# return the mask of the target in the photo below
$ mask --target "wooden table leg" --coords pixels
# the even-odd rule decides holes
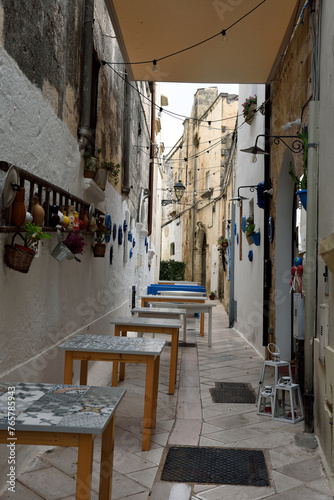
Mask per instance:
[[[72,356],[72,352],[70,351],[65,351],[65,355],[64,374],[64,384],[66,384],[71,385],[72,383],[73,362]]]
[[[120,381],[124,381],[125,375],[125,363],[120,363],[120,368],[119,379]],[[120,332],[122,337],[126,337],[128,332],[123,330]]]
[[[183,342],[186,343],[187,326],[187,314],[184,315],[183,324]]]
[[[156,426],[156,418],[158,399],[159,374],[160,362],[160,356],[156,356],[155,360],[154,361],[154,374],[153,397],[152,418],[152,427],[155,428]]]
[[[113,416],[105,430],[102,435],[101,455],[100,470],[99,500],[111,500],[112,485],[113,463],[114,438],[115,428],[115,416]]]
[[[119,363],[117,361],[113,361],[112,376],[112,385],[113,387],[117,387],[118,379],[118,367]]]
[[[90,500],[91,496],[91,483],[92,473],[93,453],[94,435],[90,434],[80,434],[79,439],[78,462],[77,478],[76,491],[76,500]]]
[[[178,344],[178,333],[174,333],[170,336],[172,337],[171,342],[170,366],[169,387],[169,394],[172,395],[174,394],[176,378],[177,370],[177,366]]]
[[[81,360],[80,369],[80,385],[87,385],[88,371],[88,360]]]
[[[200,316],[200,332],[201,336],[204,336],[204,313],[201,313]]]
[[[153,423],[154,394],[154,387],[157,382],[154,378],[155,374],[155,365],[154,355],[151,356],[147,356],[146,367],[145,395],[144,411],[143,430],[142,451],[150,451],[150,440],[151,430]]]
[[[212,309],[210,306],[209,315],[208,333],[208,347],[211,347],[212,345]]]

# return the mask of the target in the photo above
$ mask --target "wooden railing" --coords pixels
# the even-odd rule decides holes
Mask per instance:
[[[45,221],[49,221],[49,209],[50,205],[57,205],[61,207],[63,206],[67,211],[67,206],[74,205],[79,215],[82,207],[89,209],[90,204],[65,190],[21,168],[14,165],[19,175],[19,185],[27,191],[27,185],[29,190],[28,201],[28,206],[27,211],[31,213],[34,196],[38,196],[39,202],[43,207],[45,211]],[[4,209],[3,220],[0,226],[0,232],[12,232],[17,231],[17,227],[11,225],[11,207]],[[0,170],[7,172],[12,165],[9,163],[4,161],[0,161]],[[56,229],[47,225],[42,227],[46,231],[56,231]],[[97,216],[106,214],[95,208],[95,212]]]

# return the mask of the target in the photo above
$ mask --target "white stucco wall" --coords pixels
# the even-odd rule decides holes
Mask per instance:
[[[92,252],[93,236],[85,235],[86,247],[81,263],[65,260],[59,263],[50,254],[57,243],[55,234],[44,243],[39,257],[35,258],[28,273],[24,274],[10,269],[3,263],[0,267],[1,300],[0,305],[1,322],[0,331],[0,380],[15,382],[23,381],[28,382],[62,383],[64,352],[57,349],[57,344],[74,334],[85,333],[113,334],[113,327],[110,323],[112,317],[130,314],[131,285],[137,285],[137,299],[155,275],[156,259],[152,258],[152,269],[148,271],[148,256],[144,244],[146,232],[133,220],[129,219],[129,206],[108,182],[104,196],[96,196],[84,188],[83,167],[77,141],[64,123],[56,115],[52,107],[43,97],[41,91],[24,76],[16,64],[0,46],[1,85],[0,90],[0,110],[1,159],[24,169],[67,190],[72,194],[95,204],[100,209],[111,214],[112,222],[121,225],[126,217],[136,242],[132,258],[124,259],[125,245],[119,245],[117,239],[113,243],[113,261],[111,266],[109,256],[110,243],[107,247],[107,255],[104,259],[94,258]],[[90,368],[89,382],[101,385],[109,383],[112,363],[97,363]],[[17,472],[23,463],[34,451],[29,447],[17,448]],[[0,252],[3,257],[5,244],[10,242],[12,234],[0,235]],[[5,477],[6,456],[0,455],[0,477]],[[5,174],[0,170],[0,191],[2,191]],[[149,240],[149,247],[155,251],[155,244]],[[78,371],[76,366],[74,381],[77,381]],[[128,242],[126,251],[131,250]]]
[[[248,217],[250,213],[250,204],[253,200],[255,229],[261,231],[261,246],[249,245],[240,226],[240,208],[236,205],[235,212],[236,216],[235,255],[235,279],[234,298],[237,303],[237,315],[234,327],[261,353],[263,353],[262,340],[263,286],[263,210],[257,206],[257,192],[252,192],[247,188],[240,190],[240,195],[249,198],[242,203],[242,216]],[[256,94],[258,107],[265,101],[265,87],[261,85],[239,85],[238,148],[235,181],[234,196],[238,195],[236,189],[240,186],[256,185],[264,180],[264,163],[263,156],[258,155],[256,164],[250,163],[251,154],[240,152],[240,150],[255,145],[256,136],[264,133],[264,116],[258,112],[251,125],[245,124],[241,125],[244,120],[242,113],[242,105],[249,96]],[[249,250],[253,252],[253,260],[251,263],[248,257]],[[258,144],[262,149],[264,144],[260,137]],[[242,245],[242,258],[240,261],[240,245]],[[235,231],[232,226],[232,236]]]

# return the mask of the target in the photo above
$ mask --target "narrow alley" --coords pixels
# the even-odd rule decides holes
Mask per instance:
[[[228,327],[228,318],[222,305],[218,301],[213,313],[213,347],[208,347],[207,324],[204,337],[200,336],[199,319],[188,317],[187,346],[180,347],[177,386],[174,396],[168,395],[169,360],[170,347],[166,346],[161,357],[157,426],[152,434],[150,451],[141,452],[145,368],[141,365],[128,365],[124,382],[119,385],[128,389],[116,413],[116,432],[114,456],[112,499],[151,500],[168,500],[174,483],[160,479],[168,450],[174,445],[255,450],[263,450],[269,482],[269,486],[248,486],[233,484],[207,484],[187,483],[191,489],[191,500],[251,499],[302,500],[326,500],[334,498],[318,450],[296,446],[295,435],[302,437],[305,423],[291,424],[274,420],[258,414],[255,404],[214,403],[209,390],[218,382],[238,382],[250,384],[257,391],[262,360],[255,350],[233,329]],[[71,500],[75,499],[77,450],[73,448],[48,448],[27,464],[16,485],[17,491],[16,498],[27,500]],[[95,457],[92,487],[92,500],[98,499],[98,468],[100,441],[97,437],[94,450]],[[104,378],[111,364],[101,363]],[[0,500],[11,499],[11,492],[1,495]]]

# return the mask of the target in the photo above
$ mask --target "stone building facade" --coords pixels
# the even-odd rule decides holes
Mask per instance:
[[[181,202],[163,210],[162,227],[162,259],[171,258],[185,261],[186,267],[186,280],[201,282],[206,288],[208,294],[212,291],[225,299],[229,296],[228,285],[228,262],[227,251],[219,252],[218,237],[228,237],[228,221],[230,217],[228,198],[229,194],[229,181],[235,158],[233,152],[238,104],[238,95],[219,94],[216,87],[196,90],[190,118],[185,120],[183,135],[165,159],[165,168],[164,187],[171,189],[177,180],[181,180],[186,189]],[[171,247],[175,252],[175,256],[170,253]]]

